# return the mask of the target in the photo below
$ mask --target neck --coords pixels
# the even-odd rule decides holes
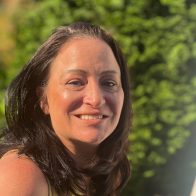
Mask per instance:
[[[74,160],[77,166],[77,167],[82,169],[92,167],[95,161],[96,154],[97,148],[97,146],[96,145],[88,144],[78,141],[75,141],[70,144],[71,145],[66,145],[70,152],[70,154]]]

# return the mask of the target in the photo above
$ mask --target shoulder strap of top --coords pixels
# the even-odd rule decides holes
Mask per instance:
[[[47,183],[48,187],[48,196],[53,196],[52,192],[52,188],[48,179],[46,178]]]
[[[56,192],[55,190],[51,185],[48,179],[46,178],[47,183],[48,187],[48,196],[59,196]]]

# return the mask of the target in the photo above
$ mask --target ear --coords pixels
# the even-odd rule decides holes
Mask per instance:
[[[44,114],[48,115],[49,113],[49,109],[47,99],[47,97],[45,96],[41,98],[40,103],[40,107],[44,113]]]
[[[36,93],[39,98],[39,105],[44,114],[48,115],[49,113],[49,108],[46,93],[45,95],[43,87],[39,87],[36,89]]]

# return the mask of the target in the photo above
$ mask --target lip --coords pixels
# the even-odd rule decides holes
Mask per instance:
[[[74,113],[74,117],[75,117],[82,123],[84,123],[88,125],[97,125],[103,122],[110,117],[109,116],[109,115],[104,114],[99,112],[100,113],[94,112],[90,111],[92,112],[86,112],[75,114]],[[94,118],[81,118],[81,116],[89,116],[87,115],[92,116],[96,117]],[[102,118],[99,117],[102,116]]]
[[[93,119],[81,119],[80,117],[74,116],[77,120],[77,121],[80,125],[80,122],[82,127],[82,125],[91,126],[98,126],[105,122],[107,122],[105,121],[109,118],[108,117],[100,118],[102,119],[97,118]]]
[[[81,114],[77,114],[73,115],[80,119],[83,120],[102,120],[109,117],[109,116],[104,114],[98,113],[83,113]]]

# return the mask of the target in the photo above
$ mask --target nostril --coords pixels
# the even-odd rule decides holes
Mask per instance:
[[[102,106],[105,102],[105,100],[102,94],[95,93],[91,93],[93,94],[90,94],[84,97],[84,103],[88,104],[96,108],[97,107],[98,107]]]
[[[93,80],[89,81],[85,89],[86,89],[83,101],[85,102],[83,103],[90,105],[94,108],[98,108],[102,106],[105,102],[104,93],[100,87],[99,85],[99,81],[93,81],[95,80],[91,81]]]

